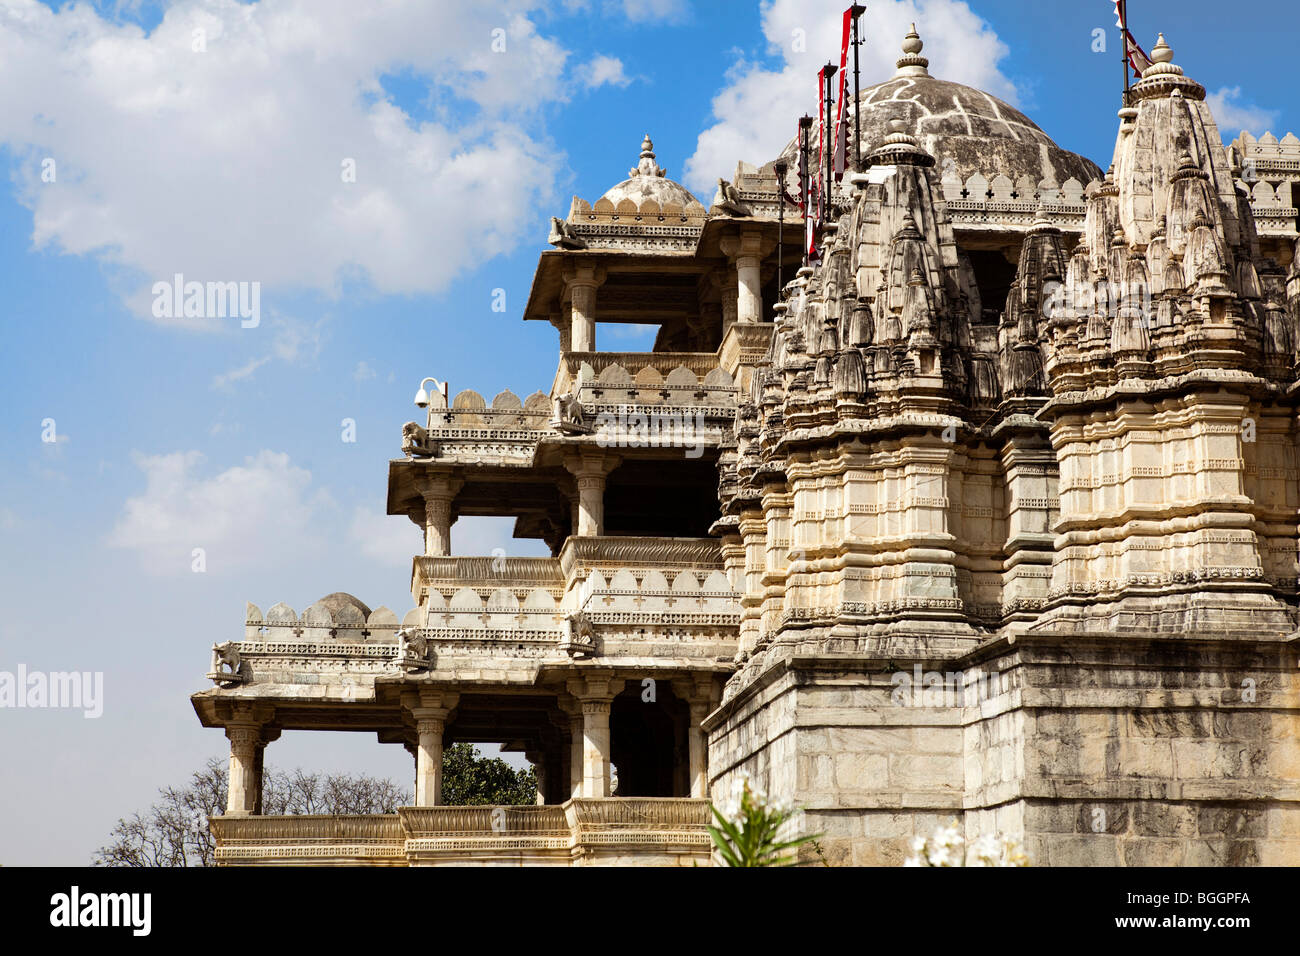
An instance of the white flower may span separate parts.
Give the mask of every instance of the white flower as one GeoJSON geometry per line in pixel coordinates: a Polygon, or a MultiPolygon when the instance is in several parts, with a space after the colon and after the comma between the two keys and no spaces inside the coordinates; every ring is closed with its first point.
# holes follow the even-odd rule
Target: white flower
{"type": "Polygon", "coordinates": [[[985,835],[980,837],[971,845],[970,854],[967,861],[968,865],[991,866],[997,866],[1002,856],[1002,847],[998,838],[994,835],[985,835]]]}
{"type": "Polygon", "coordinates": [[[949,826],[937,831],[933,839],[937,846],[944,848],[959,848],[964,842],[964,838],[955,826],[949,826]]]}

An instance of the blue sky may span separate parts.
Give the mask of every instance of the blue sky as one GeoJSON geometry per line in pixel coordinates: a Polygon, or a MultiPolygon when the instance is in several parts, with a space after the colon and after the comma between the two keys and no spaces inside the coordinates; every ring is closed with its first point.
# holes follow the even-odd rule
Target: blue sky
{"type": "MultiPolygon", "coordinates": [[[[0,709],[0,759],[9,771],[0,797],[0,863],[86,863],[115,821],[227,748],[220,732],[199,728],[187,695],[203,688],[210,644],[239,636],[244,603],[305,605],[337,589],[403,614],[418,531],[406,518],[383,516],[386,469],[421,377],[433,375],[490,397],[507,386],[521,396],[549,387],[557,360],[555,330],[519,318],[551,215],[565,216],[572,194],[593,201],[634,166],[643,133],[652,134],[660,163],[708,202],[715,177],[773,157],[815,100],[815,70],[836,54],[840,2],[692,3],[683,0],[393,4],[382,18],[335,0],[40,5],[32,0],[0,0],[0,166],[0,286],[7,292],[0,347],[8,361],[0,387],[0,595],[0,669],[104,671],[104,715],[91,721],[74,711],[0,709]],[[260,283],[260,323],[252,329],[233,319],[154,318],[151,284],[180,272],[190,279],[260,283]],[[206,570],[193,571],[193,548],[203,548],[206,570]],[[505,290],[505,312],[492,311],[496,289],[505,290]],[[343,441],[345,418],[355,422],[355,441],[343,441]]],[[[935,75],[979,86],[1017,104],[1062,145],[1106,165],[1113,147],[1120,76],[1109,2],[869,3],[864,80],[886,78],[909,20],[917,21],[935,75]],[[1106,29],[1107,54],[1092,53],[1094,28],[1106,29]]],[[[1180,65],[1210,91],[1224,133],[1296,130],[1292,73],[1276,50],[1291,5],[1263,0],[1244,18],[1225,17],[1218,3],[1132,0],[1132,27],[1148,50],[1163,29],[1180,65]]],[[[267,751],[271,764],[411,777],[410,756],[367,735],[286,735],[267,751]]],[[[457,553],[540,553],[497,522],[462,522],[452,536],[457,553]]]]}

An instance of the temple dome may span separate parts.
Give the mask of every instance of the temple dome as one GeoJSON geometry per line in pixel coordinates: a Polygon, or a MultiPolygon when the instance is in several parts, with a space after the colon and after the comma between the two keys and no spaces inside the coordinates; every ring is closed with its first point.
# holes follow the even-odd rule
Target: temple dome
{"type": "Polygon", "coordinates": [[[629,199],[639,208],[646,200],[655,200],[661,207],[671,202],[684,208],[693,204],[700,205],[696,197],[680,184],[666,177],[666,171],[657,164],[651,138],[647,133],[643,140],[639,161],[636,167],[629,170],[629,178],[610,188],[602,197],[617,206],[620,201],[629,199]]]}
{"type": "Polygon", "coordinates": [[[333,614],[345,606],[352,606],[359,610],[364,618],[368,618],[371,612],[370,608],[354,596],[345,592],[333,592],[314,603],[324,606],[333,614]]]}
{"type": "MultiPolygon", "coordinates": [[[[1047,178],[1060,185],[1072,177],[1084,185],[1103,176],[1101,168],[1091,160],[1061,148],[1026,115],[989,93],[964,85],[935,78],[928,71],[928,60],[920,54],[923,44],[914,27],[903,43],[903,55],[897,62],[897,73],[889,80],[863,89],[860,96],[861,152],[864,157],[895,131],[890,121],[902,121],[903,127],[935,161],[941,174],[955,173],[964,181],[978,172],[989,180],[1000,174],[1014,181],[1027,176],[1035,185],[1047,178]]],[[[791,140],[780,157],[797,169],[798,140],[791,140]]],[[[851,132],[854,124],[851,107],[845,120],[851,132]]]]}

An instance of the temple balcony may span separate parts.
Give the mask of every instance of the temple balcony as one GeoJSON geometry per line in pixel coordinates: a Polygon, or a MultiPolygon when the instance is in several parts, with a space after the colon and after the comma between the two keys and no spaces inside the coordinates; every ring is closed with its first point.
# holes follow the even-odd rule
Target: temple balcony
{"type": "Polygon", "coordinates": [[[303,725],[396,727],[401,719],[393,715],[392,688],[410,676],[451,678],[473,669],[477,681],[534,684],[542,667],[561,672],[578,661],[666,674],[725,670],[737,647],[740,608],[715,539],[635,536],[571,536],[555,558],[417,556],[413,559],[412,593],[417,604],[400,619],[388,608],[367,609],[349,595],[331,596],[298,612],[281,602],[264,613],[254,604],[247,604],[242,638],[214,646],[208,677],[217,686],[201,697],[212,721],[221,722],[213,706],[220,700],[279,699],[304,710],[303,725]],[[347,703],[348,715],[320,709],[331,701],[347,703]]]}
{"type": "Polygon", "coordinates": [[[531,865],[583,866],[588,865],[710,865],[709,802],[701,798],[610,798],[598,799],[573,798],[559,805],[402,807],[396,814],[367,816],[223,816],[210,818],[210,828],[216,842],[216,862],[223,866],[328,864],[382,866],[531,865]]]}
{"type": "MultiPolygon", "coordinates": [[[[440,395],[431,396],[425,427],[412,422],[404,427],[402,449],[413,461],[472,466],[477,470],[534,468],[544,466],[548,457],[578,445],[615,448],[680,448],[713,449],[728,438],[734,420],[738,391],[735,380],[716,353],[643,352],[564,352],[549,397],[538,391],[523,400],[507,389],[488,401],[470,388],[457,393],[449,403],[440,395]]],[[[771,326],[755,326],[744,355],[750,362],[762,357],[771,326]]],[[[740,359],[741,347],[729,348],[726,357],[740,359]]],[[[732,335],[728,343],[747,337],[732,335]]]]}
{"type": "Polygon", "coordinates": [[[553,396],[568,395],[581,385],[580,400],[593,406],[642,405],[674,405],[735,408],[735,382],[721,365],[718,354],[711,352],[579,352],[567,351],[562,353],[552,390],[553,396]]]}

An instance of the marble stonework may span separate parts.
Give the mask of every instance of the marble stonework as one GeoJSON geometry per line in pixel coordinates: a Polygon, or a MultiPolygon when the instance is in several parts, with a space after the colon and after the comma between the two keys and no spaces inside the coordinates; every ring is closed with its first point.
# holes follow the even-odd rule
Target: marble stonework
{"type": "Polygon", "coordinates": [[[1162,37],[1124,105],[1108,170],[1059,147],[1029,118],[982,92],[932,77],[914,29],[893,79],[861,93],[862,156],[834,186],[813,262],[804,260],[804,220],[779,194],[797,192],[797,146],[760,168],[742,162],[707,206],[666,175],[648,135],[626,181],[553,221],[523,316],[555,326],[561,350],[553,384],[528,395],[433,392],[388,469],[387,511],[422,528],[426,550],[411,563],[412,610],[401,616],[337,592],[303,610],[247,606],[244,634],[212,649],[211,688],[192,697],[197,714],[231,739],[230,806],[213,824],[220,863],[685,865],[708,860],[706,798],[724,796],[739,773],[806,810],[800,822],[832,864],[901,864],[911,839],[955,818],[974,836],[995,831],[1020,839],[1037,865],[1300,864],[1300,471],[1296,462],[1300,277],[1292,187],[1300,140],[1242,135],[1226,148],[1204,98],[1162,37]],[[388,817],[276,818],[259,815],[263,751],[283,730],[364,731],[412,753],[416,804],[388,817]],[[502,742],[538,768],[539,806],[507,809],[441,807],[441,749],[453,742],[502,742]],[[516,536],[545,542],[548,558],[450,555],[451,523],[472,515],[513,516],[516,536]],[[645,353],[598,351],[596,322],[657,325],[655,348],[645,353]]]}

